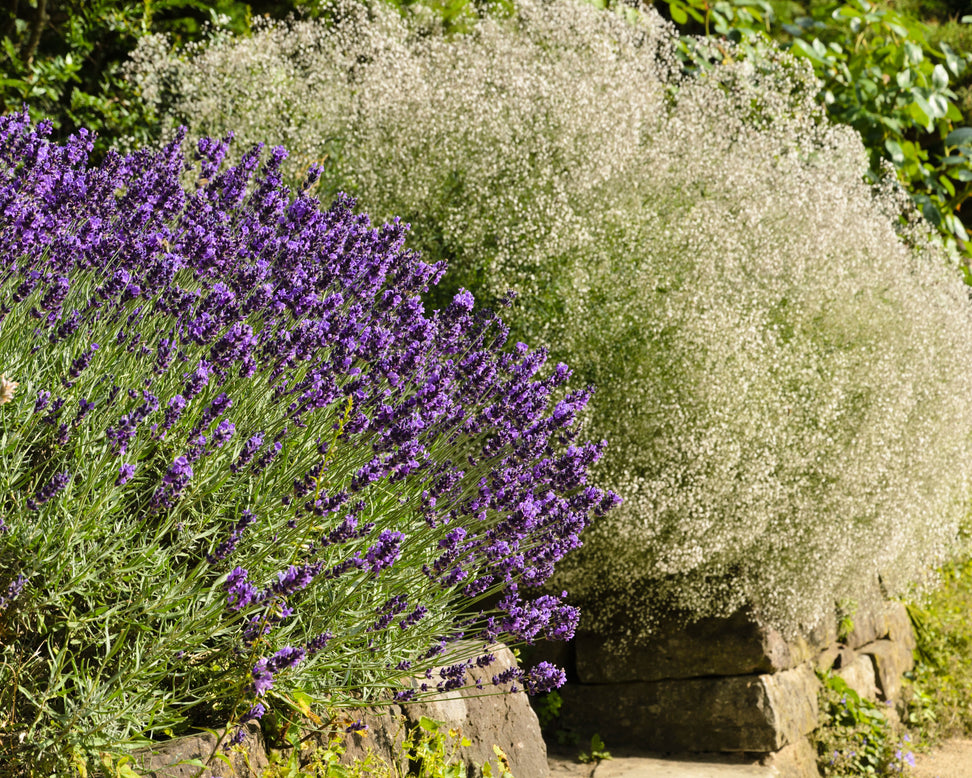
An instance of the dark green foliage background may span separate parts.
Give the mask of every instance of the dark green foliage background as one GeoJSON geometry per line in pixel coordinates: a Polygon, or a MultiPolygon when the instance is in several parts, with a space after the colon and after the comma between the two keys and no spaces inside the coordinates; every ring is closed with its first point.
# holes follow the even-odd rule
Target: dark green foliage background
{"type": "Polygon", "coordinates": [[[33,120],[52,119],[57,139],[62,139],[83,126],[98,133],[97,153],[101,154],[119,138],[128,138],[138,144],[152,141],[154,120],[123,76],[123,64],[140,36],[156,32],[169,34],[178,45],[202,39],[213,25],[240,34],[248,33],[255,15],[265,14],[278,18],[305,11],[311,0],[256,0],[246,3],[235,0],[54,0],[7,0],[0,12],[0,111],[7,113],[27,106],[33,120]]]}

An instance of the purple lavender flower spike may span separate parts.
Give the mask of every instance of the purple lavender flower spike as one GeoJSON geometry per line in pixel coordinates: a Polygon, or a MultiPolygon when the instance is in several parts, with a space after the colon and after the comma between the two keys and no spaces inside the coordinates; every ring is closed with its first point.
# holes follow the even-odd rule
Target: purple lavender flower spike
{"type": "Polygon", "coordinates": [[[232,472],[237,473],[241,471],[252,459],[255,454],[263,444],[264,436],[264,432],[258,432],[248,439],[237,459],[231,466],[232,472]]]}
{"type": "Polygon", "coordinates": [[[229,575],[226,582],[227,596],[227,605],[236,612],[259,600],[259,591],[247,581],[248,573],[244,568],[236,567],[229,575]]]}
{"type": "Polygon", "coordinates": [[[249,709],[249,711],[239,720],[241,725],[254,720],[259,720],[266,712],[266,707],[261,703],[257,703],[249,709]]]}
{"type": "Polygon", "coordinates": [[[76,380],[84,370],[89,366],[94,354],[100,348],[97,343],[92,343],[87,351],[83,353],[73,361],[69,370],[69,377],[76,380]]]}
{"type": "Polygon", "coordinates": [[[128,482],[133,477],[136,468],[134,464],[124,463],[119,466],[119,474],[115,482],[115,486],[121,486],[128,482]]]}
{"type": "Polygon", "coordinates": [[[47,408],[51,399],[51,394],[49,391],[39,390],[35,401],[34,412],[37,413],[47,408]]]}
{"type": "Polygon", "coordinates": [[[46,484],[35,492],[33,499],[28,501],[28,506],[31,510],[35,510],[49,501],[67,486],[71,479],[71,474],[65,471],[58,473],[46,484]]]}
{"type": "Polygon", "coordinates": [[[379,575],[381,571],[391,567],[401,555],[401,545],[405,537],[403,533],[384,529],[379,536],[378,542],[368,550],[365,556],[365,562],[373,574],[379,575]]]}
{"type": "Polygon", "coordinates": [[[545,661],[539,663],[528,671],[522,677],[522,682],[528,694],[532,696],[548,692],[561,687],[566,681],[566,673],[561,669],[545,661]]]}
{"type": "Polygon", "coordinates": [[[307,643],[306,647],[308,655],[312,655],[323,650],[330,641],[334,637],[332,633],[328,632],[324,632],[317,636],[307,643]]]}
{"type": "Polygon", "coordinates": [[[211,444],[214,449],[222,447],[225,443],[229,441],[235,432],[235,425],[227,420],[222,420],[217,426],[211,437],[211,444]]]}
{"type": "Polygon", "coordinates": [[[234,525],[229,537],[219,545],[213,553],[207,555],[207,560],[210,564],[214,564],[225,559],[234,551],[246,528],[256,520],[255,516],[249,509],[245,509],[242,513],[240,520],[234,525]]]}
{"type": "Polygon", "coordinates": [[[0,609],[5,609],[20,596],[27,581],[26,577],[22,575],[18,575],[11,581],[3,595],[0,595],[0,609]]]}
{"type": "Polygon", "coordinates": [[[269,660],[266,658],[261,658],[254,667],[251,673],[253,680],[252,688],[255,695],[259,697],[264,695],[273,685],[274,678],[272,671],[268,669],[269,660]]]}

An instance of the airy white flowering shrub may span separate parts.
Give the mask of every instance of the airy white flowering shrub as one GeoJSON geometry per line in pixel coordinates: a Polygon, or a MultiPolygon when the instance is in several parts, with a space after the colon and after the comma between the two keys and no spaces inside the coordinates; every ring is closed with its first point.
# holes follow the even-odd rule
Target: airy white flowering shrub
{"type": "Polygon", "coordinates": [[[445,37],[424,20],[403,20],[393,13],[349,4],[331,22],[266,26],[250,39],[221,39],[183,60],[169,56],[164,40],[148,39],[136,53],[131,72],[170,127],[187,122],[198,136],[235,128],[241,148],[260,140],[297,149],[289,171],[296,185],[310,163],[322,163],[324,194],[349,190],[373,216],[399,215],[412,223],[417,248],[450,262],[453,282],[498,295],[512,287],[521,292],[513,323],[597,385],[590,425],[611,443],[600,472],[626,503],[586,533],[586,545],[559,573],[596,627],[637,612],[650,622],[652,602],[703,616],[750,603],[765,621],[788,630],[816,623],[839,600],[860,599],[878,576],[888,593],[899,592],[948,551],[967,513],[972,462],[972,320],[966,290],[918,225],[899,223],[908,206],[891,184],[874,193],[861,182],[867,161],[857,136],[829,125],[811,100],[817,89],[807,69],[769,46],[746,54],[710,45],[711,67],[685,77],[674,68],[676,36],[651,12],[609,13],[567,0],[525,0],[512,18],[485,19],[469,35],[445,37]]]}

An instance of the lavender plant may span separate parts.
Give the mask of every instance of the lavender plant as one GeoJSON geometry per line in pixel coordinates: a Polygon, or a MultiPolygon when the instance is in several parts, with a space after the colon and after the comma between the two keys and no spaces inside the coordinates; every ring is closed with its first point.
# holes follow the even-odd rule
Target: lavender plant
{"type": "Polygon", "coordinates": [[[142,42],[132,73],[161,114],[211,134],[231,123],[252,138],[300,137],[291,177],[316,159],[325,160],[321,191],[352,190],[370,212],[407,217],[426,256],[449,259],[454,284],[475,287],[493,297],[517,288],[522,302],[507,318],[527,340],[543,342],[600,389],[588,416],[593,432],[613,442],[599,468],[625,503],[589,529],[583,550],[569,556],[556,575],[583,602],[590,627],[639,631],[663,608],[713,615],[750,603],[762,619],[788,631],[815,624],[842,600],[864,601],[879,575],[887,593],[900,593],[950,548],[967,517],[970,475],[972,332],[966,291],[912,207],[890,179],[874,189],[863,182],[867,154],[854,132],[831,125],[813,99],[820,87],[807,66],[766,42],[753,42],[744,56],[729,43],[700,41],[693,50],[713,66],[688,75],[675,66],[678,37],[650,10],[603,11],[567,0],[522,0],[511,18],[484,19],[468,35],[445,37],[423,23],[351,3],[343,23],[271,25],[246,40],[223,39],[189,57],[172,58],[159,38],[142,42]]]}
{"type": "MultiPolygon", "coordinates": [[[[545,369],[546,351],[503,347],[508,332],[497,316],[474,309],[472,295],[461,291],[446,309],[427,314],[419,297],[444,269],[403,248],[406,229],[398,221],[375,230],[346,197],[325,211],[305,190],[291,194],[280,182],[284,150],[248,150],[237,167],[220,167],[229,143],[202,139],[193,162],[183,158],[180,139],[163,149],[87,164],[92,139],[84,131],[58,146],[24,114],[0,118],[0,362],[3,366],[0,492],[0,762],[29,774],[49,774],[93,751],[118,749],[202,724],[232,724],[224,747],[238,740],[243,724],[291,701],[298,690],[333,706],[374,699],[383,692],[403,701],[463,686],[470,664],[489,665],[491,644],[570,637],[578,614],[562,597],[532,593],[577,541],[590,515],[608,510],[617,498],[588,485],[587,474],[603,446],[576,441],[576,419],[590,391],[568,391],[566,365],[545,369]]],[[[546,666],[496,676],[500,689],[539,691],[563,683],[562,671],[546,666]]]]}

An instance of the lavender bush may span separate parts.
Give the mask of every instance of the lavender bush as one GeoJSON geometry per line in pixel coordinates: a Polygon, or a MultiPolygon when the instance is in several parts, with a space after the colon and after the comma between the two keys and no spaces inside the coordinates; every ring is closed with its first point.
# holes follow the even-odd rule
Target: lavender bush
{"type": "Polygon", "coordinates": [[[653,610],[676,608],[695,615],[720,613],[749,602],[763,619],[787,630],[816,623],[840,600],[861,600],[879,574],[887,592],[897,594],[947,553],[967,515],[972,473],[972,338],[969,303],[957,275],[891,182],[874,191],[863,183],[867,155],[854,133],[831,125],[813,99],[820,88],[807,67],[767,43],[753,42],[747,54],[725,42],[694,45],[693,54],[714,64],[702,72],[682,75],[675,66],[678,37],[649,8],[606,12],[569,0],[521,0],[511,18],[484,19],[467,35],[446,37],[424,23],[351,2],[340,23],[271,24],[248,39],[225,38],[186,57],[173,57],[159,38],[145,39],[134,56],[133,73],[146,97],[173,125],[189,120],[197,133],[237,128],[250,139],[295,139],[292,177],[314,160],[324,161],[323,191],[352,190],[369,213],[407,217],[426,257],[448,258],[454,282],[497,296],[512,287],[523,293],[508,320],[600,388],[589,413],[593,431],[613,444],[599,467],[625,503],[591,528],[580,553],[569,556],[557,574],[585,603],[590,626],[649,627],[653,610]]]}
{"type": "MultiPolygon", "coordinates": [[[[534,594],[589,520],[617,502],[615,496],[587,485],[586,472],[601,455],[602,445],[575,442],[576,420],[590,392],[566,390],[567,367],[545,368],[545,351],[502,347],[508,332],[496,316],[473,309],[472,295],[461,291],[446,309],[427,314],[419,298],[444,270],[402,247],[406,229],[397,222],[374,230],[345,197],[325,211],[304,190],[291,194],[279,183],[284,150],[247,150],[238,166],[221,169],[228,143],[202,139],[194,161],[186,162],[179,143],[88,166],[91,138],[83,131],[60,147],[45,139],[51,127],[14,115],[0,118],[0,417],[2,450],[0,528],[0,764],[40,776],[83,764],[91,752],[117,749],[200,724],[241,724],[293,703],[296,690],[331,705],[356,704],[385,692],[402,701],[463,686],[466,667],[491,662],[490,645],[570,637],[578,614],[558,596],[534,594]]],[[[563,673],[547,664],[527,674],[507,673],[493,680],[503,690],[541,691],[563,682],[563,673]]]]}

